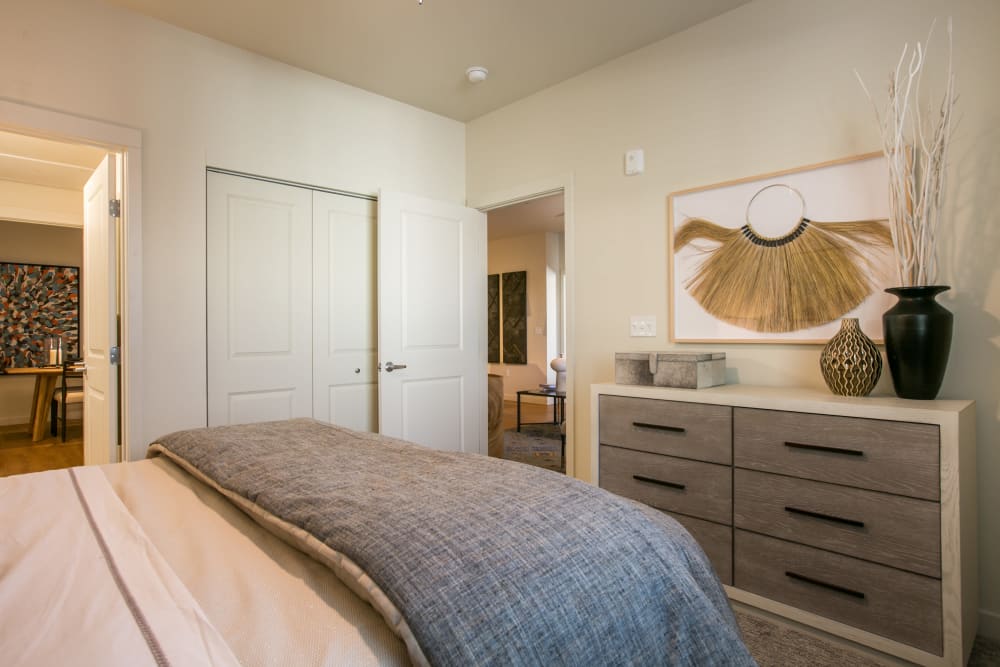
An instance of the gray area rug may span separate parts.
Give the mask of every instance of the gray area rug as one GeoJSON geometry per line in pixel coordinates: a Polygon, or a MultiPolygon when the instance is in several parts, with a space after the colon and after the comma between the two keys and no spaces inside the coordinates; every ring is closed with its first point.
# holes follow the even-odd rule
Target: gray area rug
{"type": "Polygon", "coordinates": [[[565,464],[562,457],[562,450],[559,426],[555,424],[532,424],[523,425],[520,434],[514,429],[510,429],[504,432],[504,454],[503,458],[559,472],[565,472],[565,464]]]}
{"type": "MultiPolygon", "coordinates": [[[[894,663],[884,662],[873,656],[851,650],[840,645],[775,622],[736,610],[736,616],[750,652],[761,667],[881,667],[894,663]]],[[[1000,643],[977,636],[967,667],[1000,667],[1000,643]]]]}

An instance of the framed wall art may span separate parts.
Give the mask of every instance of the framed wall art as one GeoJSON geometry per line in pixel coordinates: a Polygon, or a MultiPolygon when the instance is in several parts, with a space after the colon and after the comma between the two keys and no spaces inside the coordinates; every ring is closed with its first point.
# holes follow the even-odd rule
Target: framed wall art
{"type": "Polygon", "coordinates": [[[841,318],[857,317],[865,334],[880,343],[882,336],[881,315],[895,300],[882,290],[896,283],[890,228],[887,167],[883,153],[874,153],[672,193],[667,198],[670,334],[673,342],[824,343],[838,331],[841,318]]]}
{"type": "Polygon", "coordinates": [[[502,273],[501,281],[502,325],[502,364],[527,364],[527,335],[526,316],[527,310],[526,271],[502,273]]]}
{"type": "Polygon", "coordinates": [[[489,274],[487,284],[487,341],[488,363],[500,363],[500,274],[489,274]]]}
{"type": "Polygon", "coordinates": [[[45,357],[45,340],[49,337],[62,337],[68,359],[79,356],[79,267],[70,267],[0,262],[0,365],[7,367],[43,366],[49,362],[45,357]]]}

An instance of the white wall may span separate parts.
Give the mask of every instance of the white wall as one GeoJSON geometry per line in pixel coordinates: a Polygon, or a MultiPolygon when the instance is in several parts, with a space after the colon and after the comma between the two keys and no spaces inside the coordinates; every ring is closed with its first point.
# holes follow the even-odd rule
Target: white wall
{"type": "Polygon", "coordinates": [[[53,225],[83,227],[83,196],[81,190],[73,190],[0,180],[0,219],[42,223],[53,225]]]}
{"type": "MultiPolygon", "coordinates": [[[[527,271],[527,364],[489,364],[490,371],[504,376],[504,386],[505,400],[516,400],[516,391],[526,389],[537,389],[540,384],[554,382],[554,374],[549,367],[547,336],[546,276],[547,270],[546,233],[541,233],[490,240],[488,244],[487,274],[527,271]]],[[[525,397],[524,401],[533,401],[534,397],[525,397]]],[[[548,399],[538,398],[536,402],[544,402],[548,399]]]]}
{"type": "MultiPolygon", "coordinates": [[[[482,200],[484,195],[571,172],[573,180],[575,298],[570,325],[575,346],[570,352],[577,473],[589,479],[592,461],[589,392],[592,382],[613,381],[614,351],[667,349],[666,196],[671,192],[872,151],[881,148],[873,112],[854,75],[855,67],[881,99],[904,42],[923,40],[933,17],[941,19],[923,88],[938,91],[945,65],[943,20],[950,15],[955,19],[955,62],[961,119],[952,146],[949,189],[940,243],[941,281],[954,287],[939,300],[955,313],[955,336],[942,398],[969,398],[977,400],[982,631],[1000,638],[1000,448],[1000,261],[1000,85],[1000,4],[994,0],[846,0],[842,2],[757,0],[718,18],[631,54],[470,123],[467,134],[469,200],[482,200]],[[659,336],[647,339],[628,338],[629,314],[656,314],[659,336]],[[646,174],[627,178],[622,173],[624,150],[638,147],[645,149],[646,174]]],[[[818,364],[820,346],[719,345],[712,348],[727,353],[733,381],[751,384],[824,387],[818,364]]],[[[877,391],[892,391],[884,378],[877,391]]]]}
{"type": "MultiPolygon", "coordinates": [[[[562,340],[561,309],[561,289],[565,272],[563,258],[564,234],[556,232],[546,232],[545,237],[546,275],[546,358],[550,361],[558,356],[563,350],[562,340]]],[[[555,372],[550,369],[551,382],[555,383],[555,372]]]]}
{"type": "Polygon", "coordinates": [[[464,201],[464,125],[222,44],[93,0],[41,0],[4,4],[0,28],[0,98],[133,127],[142,131],[143,327],[143,442],[132,443],[131,457],[141,456],[148,441],[169,431],[205,424],[205,166],[210,165],[364,193],[376,193],[380,186],[459,203],[464,201]]]}
{"type": "MultiPolygon", "coordinates": [[[[0,220],[0,262],[23,263],[82,267],[82,229],[0,220]]],[[[30,376],[10,376],[0,375],[0,425],[28,424],[30,415],[35,379],[30,376]]],[[[82,193],[77,193],[77,202],[82,211],[82,193]]]]}

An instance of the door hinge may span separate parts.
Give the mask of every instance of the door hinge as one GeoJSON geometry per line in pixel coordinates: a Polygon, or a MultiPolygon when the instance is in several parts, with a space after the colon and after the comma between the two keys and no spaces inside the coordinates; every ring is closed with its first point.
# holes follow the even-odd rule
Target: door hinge
{"type": "Polygon", "coordinates": [[[109,215],[116,218],[121,216],[121,200],[117,199],[109,200],[109,215]]]}
{"type": "Polygon", "coordinates": [[[112,346],[110,349],[109,360],[111,365],[116,365],[120,364],[121,357],[120,346],[112,346]]]}

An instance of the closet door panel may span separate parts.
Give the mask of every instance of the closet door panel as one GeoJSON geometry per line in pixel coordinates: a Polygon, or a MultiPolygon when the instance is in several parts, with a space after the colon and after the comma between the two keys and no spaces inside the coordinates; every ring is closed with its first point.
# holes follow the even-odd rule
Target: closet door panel
{"type": "Polygon", "coordinates": [[[312,362],[311,193],[305,189],[223,174],[209,173],[207,187],[207,370],[209,426],[312,416],[312,362]]]}
{"type": "Polygon", "coordinates": [[[335,385],[327,387],[327,407],[329,418],[316,417],[325,421],[359,431],[377,432],[378,421],[377,416],[377,382],[335,385]]]}
{"type": "Polygon", "coordinates": [[[315,418],[358,430],[378,432],[377,398],[376,228],[377,206],[373,200],[322,192],[313,192],[313,292],[314,296],[313,343],[313,410],[315,418]]]}

